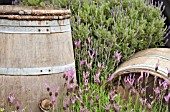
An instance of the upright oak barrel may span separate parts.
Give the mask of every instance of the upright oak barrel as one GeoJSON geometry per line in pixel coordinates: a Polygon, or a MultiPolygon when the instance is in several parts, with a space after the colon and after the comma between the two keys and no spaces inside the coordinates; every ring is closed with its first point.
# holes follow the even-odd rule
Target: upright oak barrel
{"type": "Polygon", "coordinates": [[[8,100],[8,95],[14,94],[15,98],[14,102],[19,101],[20,105],[20,109],[26,107],[33,112],[39,112],[40,110],[38,105],[40,101],[46,98],[50,100],[51,98],[45,87],[45,83],[49,84],[53,93],[57,87],[60,86],[59,95],[59,99],[56,101],[59,108],[63,102],[60,101],[64,93],[63,88],[64,82],[63,78],[64,71],[75,67],[74,56],[73,51],[71,31],[70,22],[70,10],[64,9],[41,8],[37,7],[24,6],[5,6],[1,5],[0,8],[0,107],[5,108],[7,112],[11,107],[8,100]]]}

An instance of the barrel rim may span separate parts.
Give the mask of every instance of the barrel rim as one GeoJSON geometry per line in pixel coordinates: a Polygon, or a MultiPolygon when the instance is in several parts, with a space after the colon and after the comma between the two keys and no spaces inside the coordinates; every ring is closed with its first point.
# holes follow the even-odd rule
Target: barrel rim
{"type": "MultiPolygon", "coordinates": [[[[8,19],[22,19],[22,17],[24,17],[23,19],[29,20],[30,18],[34,18],[35,15],[35,19],[40,19],[38,18],[42,19],[41,16],[47,16],[45,17],[52,16],[63,16],[67,18],[70,18],[71,13],[70,9],[62,8],[54,8],[44,7],[30,6],[26,6],[10,5],[0,5],[0,18],[4,18],[4,17],[8,19]],[[13,16],[15,17],[12,17],[13,16]]],[[[52,19],[54,18],[49,18],[52,19]]],[[[66,18],[61,18],[64,19],[66,18]]]]}

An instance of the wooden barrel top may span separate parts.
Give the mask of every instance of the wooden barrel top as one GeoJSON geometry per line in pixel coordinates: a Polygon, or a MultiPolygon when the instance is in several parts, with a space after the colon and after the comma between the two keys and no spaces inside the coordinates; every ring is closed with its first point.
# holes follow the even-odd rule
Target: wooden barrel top
{"type": "Polygon", "coordinates": [[[9,5],[1,5],[0,8],[0,18],[15,19],[23,20],[21,19],[29,20],[38,20],[51,19],[49,20],[57,19],[61,19],[70,18],[71,11],[69,9],[59,8],[51,8],[43,7],[29,6],[25,6],[9,5]]]}

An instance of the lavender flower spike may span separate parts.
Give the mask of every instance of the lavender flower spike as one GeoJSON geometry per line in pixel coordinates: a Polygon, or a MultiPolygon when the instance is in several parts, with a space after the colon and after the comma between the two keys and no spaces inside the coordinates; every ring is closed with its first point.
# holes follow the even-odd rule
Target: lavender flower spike
{"type": "Polygon", "coordinates": [[[109,82],[114,78],[114,74],[113,74],[108,78],[107,82],[109,82]]]}
{"type": "Polygon", "coordinates": [[[12,103],[13,103],[15,98],[13,93],[12,95],[10,94],[8,98],[11,104],[12,103]]]}
{"type": "Polygon", "coordinates": [[[115,60],[116,58],[117,62],[120,62],[121,56],[122,58],[121,54],[121,52],[120,54],[117,50],[115,53],[115,60]]]}

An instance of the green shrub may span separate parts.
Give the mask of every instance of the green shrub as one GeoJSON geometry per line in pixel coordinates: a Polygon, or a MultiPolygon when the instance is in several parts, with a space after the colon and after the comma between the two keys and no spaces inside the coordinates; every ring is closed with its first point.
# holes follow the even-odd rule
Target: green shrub
{"type": "Polygon", "coordinates": [[[81,47],[81,49],[74,49],[75,53],[76,62],[78,72],[77,73],[78,75],[80,69],[78,60],[82,60],[86,59],[84,54],[88,54],[87,49],[93,51],[95,48],[95,59],[94,63],[97,62],[103,62],[108,66],[110,70],[114,71],[117,67],[113,68],[115,66],[114,55],[116,51],[120,51],[123,56],[121,62],[125,61],[127,59],[136,52],[147,48],[158,47],[163,45],[163,36],[165,33],[164,23],[165,19],[161,17],[161,12],[160,7],[156,7],[143,0],[87,0],[46,0],[29,0],[20,3],[23,5],[36,5],[54,7],[70,8],[72,12],[71,24],[72,30],[73,41],[81,40],[83,42],[89,37],[91,38],[91,43],[90,47],[81,47]]]}

